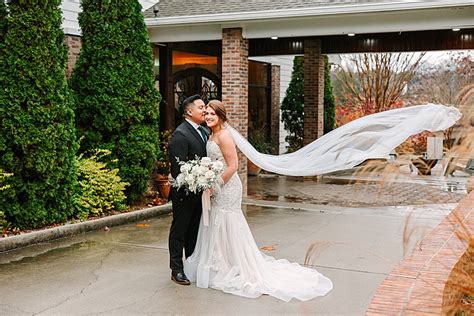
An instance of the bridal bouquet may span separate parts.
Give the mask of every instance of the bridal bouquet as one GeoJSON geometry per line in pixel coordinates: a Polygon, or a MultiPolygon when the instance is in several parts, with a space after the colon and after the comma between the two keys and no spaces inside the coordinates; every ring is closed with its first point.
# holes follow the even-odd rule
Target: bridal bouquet
{"type": "Polygon", "coordinates": [[[184,161],[179,162],[181,173],[176,178],[172,180],[172,186],[178,188],[184,188],[188,193],[191,192],[195,193],[209,189],[216,183],[218,183],[220,175],[224,168],[222,161],[213,161],[208,157],[204,157],[200,159],[197,156],[196,159],[184,162],[184,161]]]}

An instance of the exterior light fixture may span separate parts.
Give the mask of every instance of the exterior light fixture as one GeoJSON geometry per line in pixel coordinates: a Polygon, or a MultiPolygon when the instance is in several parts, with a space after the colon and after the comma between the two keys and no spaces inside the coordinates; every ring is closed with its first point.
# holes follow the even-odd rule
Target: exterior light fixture
{"type": "Polygon", "coordinates": [[[456,32],[462,30],[459,28],[451,28],[453,29],[451,30],[456,32]]]}
{"type": "Polygon", "coordinates": [[[156,18],[158,13],[159,13],[159,3],[158,3],[154,5],[153,6],[153,10],[155,18],[156,18]]]}
{"type": "Polygon", "coordinates": [[[347,35],[351,37],[355,36],[355,33],[348,33],[347,35]]]}
{"type": "Polygon", "coordinates": [[[276,36],[272,36],[271,39],[274,40],[278,39],[278,37],[276,36]]]}

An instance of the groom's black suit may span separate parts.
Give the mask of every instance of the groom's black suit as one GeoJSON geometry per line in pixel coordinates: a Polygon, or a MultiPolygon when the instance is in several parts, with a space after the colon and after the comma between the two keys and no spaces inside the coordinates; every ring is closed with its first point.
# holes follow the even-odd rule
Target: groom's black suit
{"type": "MultiPolygon", "coordinates": [[[[173,219],[170,231],[169,239],[170,267],[173,272],[182,272],[183,268],[182,255],[184,246],[185,252],[185,256],[188,257],[193,253],[195,247],[200,220],[202,212],[201,193],[195,194],[191,193],[187,194],[184,190],[172,187],[170,195],[173,207],[173,219]]],[[[188,122],[185,119],[176,129],[172,134],[169,147],[172,177],[176,178],[180,172],[180,166],[175,158],[178,157],[180,161],[186,161],[207,156],[205,142],[192,125],[188,122]]]]}

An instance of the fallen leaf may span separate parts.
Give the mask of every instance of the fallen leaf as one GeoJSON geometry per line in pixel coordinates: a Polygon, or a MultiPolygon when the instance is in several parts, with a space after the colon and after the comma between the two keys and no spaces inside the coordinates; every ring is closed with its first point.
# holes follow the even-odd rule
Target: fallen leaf
{"type": "Polygon", "coordinates": [[[147,224],[138,224],[135,226],[143,228],[144,227],[148,227],[151,225],[147,224]]]}
{"type": "Polygon", "coordinates": [[[273,251],[277,249],[273,246],[263,246],[262,248],[261,246],[261,250],[269,251],[273,251]]]}

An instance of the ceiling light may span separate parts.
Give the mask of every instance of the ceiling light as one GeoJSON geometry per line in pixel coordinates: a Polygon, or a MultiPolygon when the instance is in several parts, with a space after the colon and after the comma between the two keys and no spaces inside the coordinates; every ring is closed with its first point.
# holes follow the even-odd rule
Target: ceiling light
{"type": "Polygon", "coordinates": [[[356,33],[348,33],[347,35],[351,37],[356,35],[354,34],[356,33]]]}
{"type": "Polygon", "coordinates": [[[276,36],[272,36],[271,39],[274,40],[278,39],[278,37],[276,36]]]}
{"type": "Polygon", "coordinates": [[[460,31],[460,28],[452,28],[452,31],[460,31]]]}

